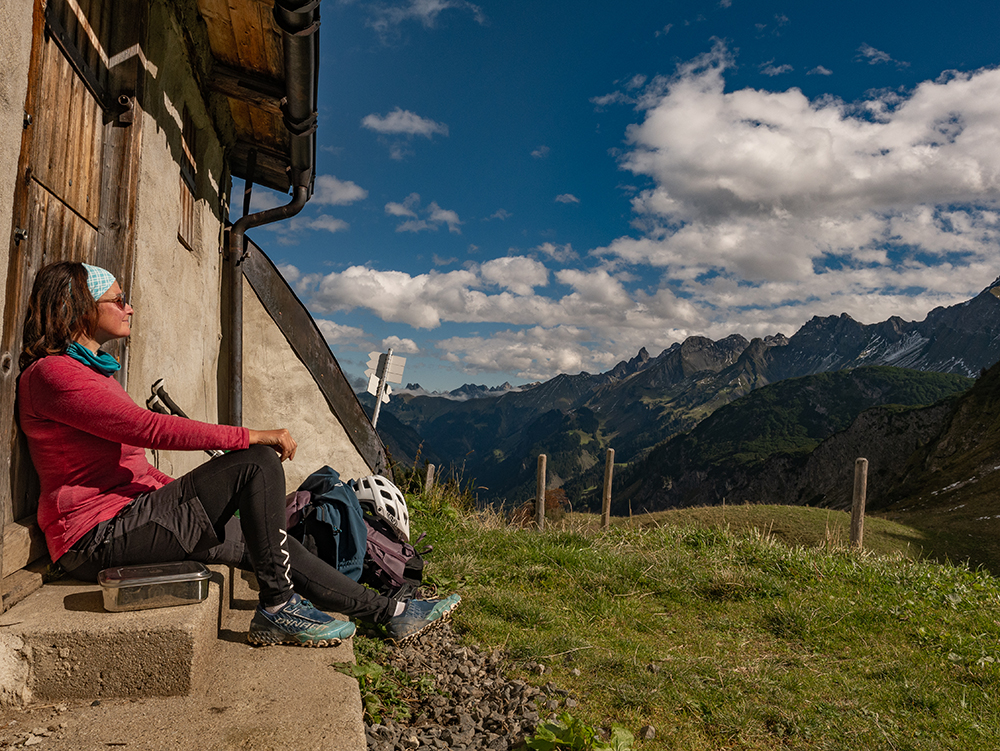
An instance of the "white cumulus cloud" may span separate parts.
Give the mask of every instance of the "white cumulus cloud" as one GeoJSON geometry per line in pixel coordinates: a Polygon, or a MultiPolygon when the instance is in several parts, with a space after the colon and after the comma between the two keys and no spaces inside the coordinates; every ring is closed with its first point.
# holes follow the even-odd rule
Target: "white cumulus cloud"
{"type": "Polygon", "coordinates": [[[386,204],[385,209],[386,213],[393,216],[416,218],[416,214],[413,207],[419,204],[420,198],[418,193],[412,193],[400,203],[390,202],[386,204]]]}
{"type": "Polygon", "coordinates": [[[508,290],[515,294],[524,296],[531,295],[536,287],[543,287],[547,285],[549,276],[548,270],[540,261],[524,256],[500,257],[486,262],[477,267],[479,277],[486,282],[508,290]]]}
{"type": "Polygon", "coordinates": [[[570,326],[561,326],[550,328],[536,326],[525,329],[500,331],[488,337],[476,336],[452,337],[439,341],[436,345],[451,361],[460,363],[467,372],[476,374],[486,372],[515,372],[518,377],[531,381],[548,379],[557,373],[600,372],[613,366],[617,359],[613,353],[587,348],[590,336],[586,329],[570,326]]]}
{"type": "Polygon", "coordinates": [[[781,75],[785,73],[791,72],[795,69],[790,64],[774,65],[772,60],[771,62],[761,65],[760,68],[761,73],[770,77],[781,75]]]}
{"type": "Polygon", "coordinates": [[[315,193],[309,201],[314,204],[331,205],[348,205],[360,200],[364,200],[368,195],[368,191],[351,181],[342,181],[332,175],[318,175],[315,181],[315,193]]]}
{"type": "Polygon", "coordinates": [[[560,263],[566,263],[579,259],[579,254],[575,252],[570,244],[558,245],[550,242],[546,242],[538,246],[536,250],[546,256],[560,263]]]}
{"type": "Polygon", "coordinates": [[[384,135],[393,135],[422,136],[429,138],[436,134],[448,136],[449,132],[448,126],[420,116],[410,111],[397,107],[386,115],[370,114],[364,117],[361,122],[363,127],[384,135]]]}
{"type": "Polygon", "coordinates": [[[390,202],[385,205],[385,211],[388,215],[408,219],[397,226],[396,232],[409,232],[436,231],[446,225],[450,233],[461,234],[460,227],[463,223],[455,211],[441,208],[436,202],[432,202],[425,207],[421,207],[420,195],[416,193],[411,193],[401,202],[390,202]]]}
{"type": "Polygon", "coordinates": [[[344,220],[327,215],[321,214],[311,219],[303,220],[300,226],[304,228],[316,230],[323,230],[331,232],[337,232],[349,229],[349,224],[344,220]]]}
{"type": "Polygon", "coordinates": [[[440,15],[447,10],[465,11],[472,14],[475,21],[481,25],[486,23],[486,18],[480,7],[465,0],[407,0],[407,2],[372,5],[372,15],[368,24],[383,36],[389,34],[406,21],[416,21],[426,28],[434,28],[437,24],[440,15]]]}
{"type": "Polygon", "coordinates": [[[316,323],[327,342],[332,346],[337,345],[349,345],[366,346],[367,337],[365,333],[361,328],[338,324],[327,319],[316,319],[316,323]]]}
{"type": "Polygon", "coordinates": [[[747,89],[724,93],[724,72],[732,62],[723,47],[683,67],[678,76],[666,83],[665,92],[649,101],[644,121],[628,128],[629,152],[622,158],[622,167],[654,182],[634,200],[637,214],[671,223],[694,223],[716,237],[711,243],[717,253],[741,254],[742,237],[760,221],[762,230],[835,217],[842,221],[855,217],[862,221],[922,204],[978,203],[1000,197],[1000,153],[989,147],[1000,133],[1000,70],[990,69],[920,84],[906,99],[888,102],[877,97],[857,105],[833,100],[810,101],[797,88],[778,93],[747,89]]]}
{"type": "Polygon", "coordinates": [[[394,355],[409,354],[420,354],[420,347],[411,339],[407,338],[402,338],[394,335],[383,339],[381,343],[381,348],[384,352],[391,347],[394,355]]]}
{"type": "Polygon", "coordinates": [[[446,224],[450,232],[460,234],[461,232],[459,228],[462,223],[458,216],[457,211],[442,209],[435,201],[428,205],[428,220],[433,224],[446,224]]]}
{"type": "Polygon", "coordinates": [[[892,60],[891,56],[887,53],[879,50],[864,42],[858,49],[858,56],[867,60],[871,64],[875,64],[887,62],[892,60]]]}

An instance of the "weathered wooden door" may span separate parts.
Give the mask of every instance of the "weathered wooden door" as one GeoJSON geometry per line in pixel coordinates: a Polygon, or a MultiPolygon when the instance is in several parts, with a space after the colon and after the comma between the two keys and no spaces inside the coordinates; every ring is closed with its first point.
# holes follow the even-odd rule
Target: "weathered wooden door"
{"type": "MultiPolygon", "coordinates": [[[[37,500],[36,484],[22,437],[14,426],[17,362],[21,347],[21,331],[28,296],[36,271],[47,263],[63,260],[85,261],[111,270],[127,292],[130,283],[134,241],[131,231],[138,162],[140,116],[135,101],[142,82],[141,47],[146,0],[35,0],[32,48],[8,268],[0,354],[0,429],[6,462],[0,465],[0,501],[4,521],[33,516],[37,500]]],[[[122,345],[113,353],[124,361],[127,353],[122,345]]]]}

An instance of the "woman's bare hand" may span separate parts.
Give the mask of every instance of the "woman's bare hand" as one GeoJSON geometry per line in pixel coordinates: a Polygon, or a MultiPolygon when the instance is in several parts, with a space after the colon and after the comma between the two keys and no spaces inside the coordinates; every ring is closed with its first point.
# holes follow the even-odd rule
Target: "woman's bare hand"
{"type": "Polygon", "coordinates": [[[249,445],[256,445],[258,444],[271,446],[279,453],[281,461],[289,460],[294,458],[297,447],[297,443],[291,436],[287,429],[265,430],[262,431],[249,429],[249,445]]]}

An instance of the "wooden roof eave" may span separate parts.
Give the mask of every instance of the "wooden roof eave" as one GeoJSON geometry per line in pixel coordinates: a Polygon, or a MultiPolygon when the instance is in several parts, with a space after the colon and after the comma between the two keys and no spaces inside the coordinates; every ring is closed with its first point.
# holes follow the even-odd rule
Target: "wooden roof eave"
{"type": "Polygon", "coordinates": [[[319,0],[248,0],[244,2],[230,2],[226,0],[197,0],[207,26],[213,60],[207,88],[226,97],[235,127],[235,141],[229,150],[228,161],[234,176],[286,193],[295,185],[308,185],[311,195],[315,169],[316,88],[319,60],[318,48],[319,0]],[[251,150],[257,151],[255,160],[248,159],[251,150]],[[256,164],[250,175],[250,163],[256,164]]]}

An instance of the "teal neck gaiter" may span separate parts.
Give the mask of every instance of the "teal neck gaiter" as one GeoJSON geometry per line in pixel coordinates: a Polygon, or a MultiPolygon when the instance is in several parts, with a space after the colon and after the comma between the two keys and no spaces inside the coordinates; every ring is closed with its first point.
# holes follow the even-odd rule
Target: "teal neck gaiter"
{"type": "Polygon", "coordinates": [[[76,342],[72,342],[67,348],[66,354],[91,368],[97,372],[105,376],[111,376],[121,368],[120,363],[111,355],[107,353],[99,351],[96,355],[88,348],[76,342]]]}

